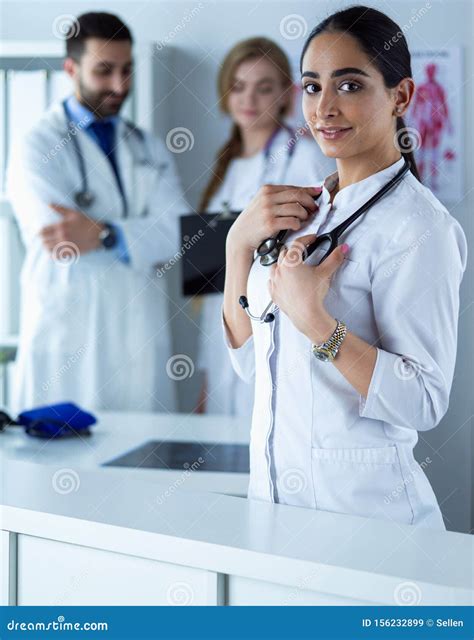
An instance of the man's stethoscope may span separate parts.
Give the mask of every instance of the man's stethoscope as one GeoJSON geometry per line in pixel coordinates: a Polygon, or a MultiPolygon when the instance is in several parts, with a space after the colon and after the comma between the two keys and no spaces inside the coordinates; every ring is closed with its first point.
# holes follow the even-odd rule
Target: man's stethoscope
{"type": "MultiPolygon", "coordinates": [[[[81,183],[81,189],[73,194],[74,200],[77,206],[81,209],[88,209],[94,204],[96,197],[89,187],[88,178],[86,169],[84,156],[78,139],[75,131],[76,127],[73,122],[67,104],[67,100],[63,100],[62,104],[68,126],[68,130],[73,132],[71,136],[79,167],[81,183]]],[[[140,166],[156,166],[155,162],[148,150],[143,132],[131,123],[124,121],[131,134],[136,136],[143,150],[143,156],[137,159],[136,164],[140,166]]],[[[165,162],[156,167],[159,172],[162,172],[167,165],[165,162]]]]}
{"type": "MultiPolygon", "coordinates": [[[[405,163],[395,176],[391,179],[365,203],[344,221],[328,232],[320,235],[304,250],[304,261],[319,247],[324,250],[324,254],[317,264],[321,264],[332,252],[338,245],[341,235],[361,216],[392,189],[398,185],[410,169],[409,161],[405,158],[405,163]]],[[[277,262],[280,251],[284,246],[284,239],[289,230],[282,230],[275,236],[264,240],[257,249],[257,255],[260,259],[260,264],[267,266],[277,262]]],[[[241,296],[238,301],[251,320],[263,323],[274,322],[275,314],[268,312],[274,304],[271,300],[260,316],[254,315],[249,311],[249,304],[246,296],[241,296]]],[[[278,308],[275,304],[274,311],[278,308]]]]}

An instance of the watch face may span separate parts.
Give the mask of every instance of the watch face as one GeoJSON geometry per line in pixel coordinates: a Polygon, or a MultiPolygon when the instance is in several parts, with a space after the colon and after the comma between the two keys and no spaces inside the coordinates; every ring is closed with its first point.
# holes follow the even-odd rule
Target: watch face
{"type": "Polygon", "coordinates": [[[114,235],[109,233],[102,241],[103,246],[108,249],[115,247],[116,239],[114,235]]]}
{"type": "Polygon", "coordinates": [[[314,350],[313,352],[316,358],[321,361],[326,362],[330,360],[330,353],[327,349],[321,348],[318,350],[314,350]]]}
{"type": "Polygon", "coordinates": [[[117,242],[117,237],[114,230],[111,226],[107,226],[101,233],[99,237],[104,248],[109,249],[113,248],[117,242]]]}

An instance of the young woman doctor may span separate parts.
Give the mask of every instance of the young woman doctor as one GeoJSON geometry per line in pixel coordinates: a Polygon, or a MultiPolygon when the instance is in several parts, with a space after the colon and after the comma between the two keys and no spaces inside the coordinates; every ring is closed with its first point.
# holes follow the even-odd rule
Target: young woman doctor
{"type": "MultiPolygon", "coordinates": [[[[302,138],[302,130],[293,131],[284,123],[292,108],[293,84],[289,60],[283,50],[271,40],[261,37],[255,37],[237,43],[226,55],[219,74],[218,89],[221,108],[233,120],[230,138],[218,152],[211,179],[203,194],[199,210],[213,213],[225,210],[242,211],[264,183],[314,185],[334,167],[334,161],[326,158],[311,137],[302,138]]],[[[203,298],[198,357],[198,368],[203,371],[205,380],[198,403],[198,412],[251,417],[253,403],[253,385],[243,382],[232,369],[222,337],[221,322],[222,294],[214,293],[203,298]]]]}
{"type": "Polygon", "coordinates": [[[413,156],[400,150],[403,119],[414,93],[409,50],[399,27],[383,13],[367,7],[353,7],[331,15],[311,32],[302,53],[303,110],[323,154],[336,158],[338,171],[324,181],[322,195],[315,205],[311,189],[283,186],[264,186],[233,225],[228,235],[223,325],[234,370],[246,379],[255,367],[256,400],[252,422],[250,498],[444,529],[443,519],[433,490],[413,455],[417,432],[435,428],[447,410],[456,356],[459,288],[466,262],[466,239],[459,225],[437,199],[419,182],[413,156]],[[346,230],[339,246],[320,265],[314,254],[304,263],[304,248],[319,235],[345,220],[400,171],[408,159],[412,168],[395,187],[346,230]],[[263,266],[253,253],[263,240],[285,229],[289,230],[276,265],[263,266]],[[273,322],[251,322],[238,303],[245,294],[253,316],[262,314],[271,299],[278,306],[273,322]]]}

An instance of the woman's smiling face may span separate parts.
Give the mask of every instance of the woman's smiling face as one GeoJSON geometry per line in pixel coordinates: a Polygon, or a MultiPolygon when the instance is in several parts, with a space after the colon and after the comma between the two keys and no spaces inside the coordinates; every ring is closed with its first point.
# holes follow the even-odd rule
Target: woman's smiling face
{"type": "Polygon", "coordinates": [[[280,118],[280,112],[290,99],[290,92],[284,88],[281,74],[272,62],[264,58],[259,58],[242,62],[237,68],[232,86],[227,97],[227,108],[232,118],[237,125],[244,128],[268,128],[275,127],[280,118]]]}
{"type": "Polygon", "coordinates": [[[313,38],[304,56],[302,66],[303,112],[313,134],[324,154],[329,157],[340,158],[348,158],[362,154],[366,154],[392,143],[395,132],[395,107],[401,105],[399,88],[388,89],[380,72],[370,61],[369,57],[360,47],[356,39],[348,34],[325,32],[313,38]]]}

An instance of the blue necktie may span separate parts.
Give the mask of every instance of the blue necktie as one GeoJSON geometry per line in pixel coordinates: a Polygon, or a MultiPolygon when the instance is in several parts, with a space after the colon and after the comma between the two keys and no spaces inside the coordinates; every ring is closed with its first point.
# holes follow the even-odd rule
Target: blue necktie
{"type": "Polygon", "coordinates": [[[109,160],[115,176],[125,205],[125,194],[119,172],[115,154],[115,128],[113,122],[105,120],[96,120],[89,125],[90,128],[94,133],[97,139],[99,145],[109,160]]]}

